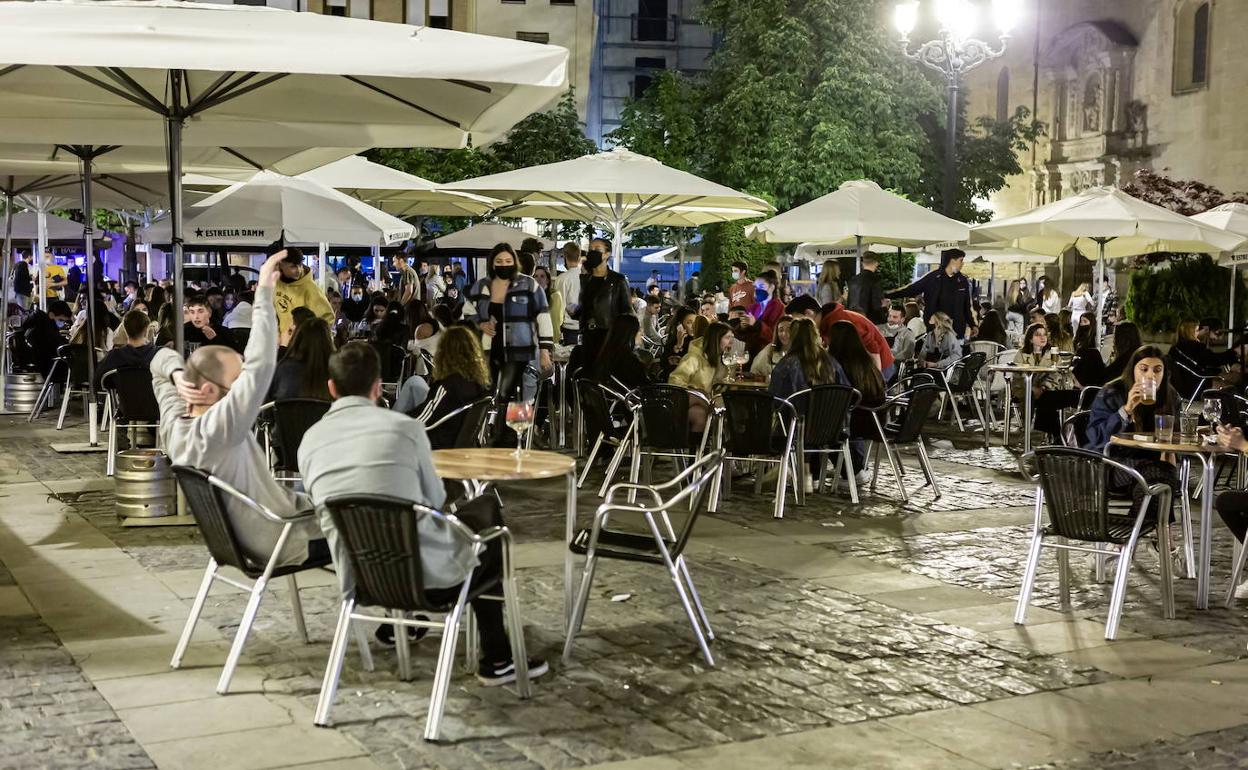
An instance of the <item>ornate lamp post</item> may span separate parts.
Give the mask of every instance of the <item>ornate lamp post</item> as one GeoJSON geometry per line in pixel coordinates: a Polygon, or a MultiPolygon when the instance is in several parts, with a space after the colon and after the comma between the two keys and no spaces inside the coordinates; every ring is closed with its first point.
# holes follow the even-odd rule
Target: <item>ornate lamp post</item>
{"type": "Polygon", "coordinates": [[[895,5],[894,22],[900,36],[901,51],[906,58],[919,62],[945,76],[948,94],[947,144],[943,193],[945,214],[953,217],[956,192],[956,152],[958,93],[963,75],[983,63],[1003,54],[1021,9],[1021,0],[992,0],[993,17],[1000,36],[1000,47],[994,50],[989,44],[972,37],[976,24],[977,7],[969,0],[935,0],[935,13],[940,25],[939,37],[920,45],[916,51],[911,52],[909,35],[916,25],[919,13],[920,0],[908,0],[895,5]]]}

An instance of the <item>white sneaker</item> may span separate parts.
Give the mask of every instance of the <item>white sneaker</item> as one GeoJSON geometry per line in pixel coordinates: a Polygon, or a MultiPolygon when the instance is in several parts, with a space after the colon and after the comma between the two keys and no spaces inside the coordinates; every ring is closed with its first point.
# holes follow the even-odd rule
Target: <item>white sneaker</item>
{"type": "Polygon", "coordinates": [[[814,485],[813,480],[808,474],[804,478],[804,490],[806,494],[813,494],[814,490],[814,485]]]}
{"type": "Polygon", "coordinates": [[[859,471],[855,474],[856,482],[860,488],[870,484],[872,477],[871,472],[864,468],[865,469],[859,471]]]}
{"type": "Polygon", "coordinates": [[[1234,593],[1236,599],[1239,600],[1248,599],[1248,581],[1244,581],[1237,586],[1234,593]]]}

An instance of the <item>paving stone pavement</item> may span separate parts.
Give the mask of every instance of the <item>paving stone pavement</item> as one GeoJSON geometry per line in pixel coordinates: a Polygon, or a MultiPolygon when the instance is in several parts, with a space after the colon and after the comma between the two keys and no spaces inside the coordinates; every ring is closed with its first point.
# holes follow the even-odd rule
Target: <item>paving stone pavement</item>
{"type": "MultiPolygon", "coordinates": [[[[586,618],[569,666],[558,661],[562,640],[562,488],[554,483],[504,487],[507,520],[522,547],[534,549],[519,574],[530,651],[550,659],[552,669],[525,704],[503,688],[486,690],[461,671],[452,682],[444,729],[447,745],[429,745],[421,737],[436,648],[431,638],[414,646],[413,682],[398,681],[392,652],[374,646],[378,670],[363,672],[352,649],[334,710],[335,729],[362,745],[376,764],[392,768],[565,768],[720,748],[850,725],[861,725],[1124,681],[1112,668],[945,620],[922,609],[923,589],[956,593],[974,608],[997,611],[1015,597],[1028,530],[1016,524],[1032,501],[1028,485],[986,463],[959,463],[944,449],[936,469],[945,497],[934,505],[911,455],[906,480],[916,487],[910,505],[881,494],[856,507],[838,497],[812,497],[806,506],[789,505],[783,522],[771,519],[771,492],[756,496],[745,483],[725,495],[723,510],[701,525],[688,561],[716,633],[714,669],[704,664],[664,571],[635,564],[600,566],[586,618]],[[805,576],[787,552],[817,561],[820,553],[859,565],[847,575],[805,576]],[[908,531],[913,524],[951,531],[908,531]]],[[[157,579],[191,592],[207,558],[194,528],[123,528],[115,521],[101,456],[52,456],[17,437],[0,421],[0,485],[35,479],[51,482],[49,491],[157,579]]],[[[41,719],[48,732],[70,738],[48,748],[72,753],[16,766],[149,767],[151,761],[41,622],[31,617],[20,619],[20,645],[1,616],[0,687],[18,676],[28,651],[39,673],[60,672],[96,698],[67,717],[52,712],[41,719]],[[77,722],[81,713],[97,715],[85,733],[77,722]]],[[[321,581],[300,590],[312,644],[297,641],[284,584],[263,604],[243,661],[257,670],[260,692],[293,698],[310,709],[316,700],[337,608],[334,588],[321,581]]],[[[1124,631],[1213,653],[1218,661],[1244,657],[1242,611],[1191,611],[1191,581],[1179,582],[1176,621],[1159,619],[1152,554],[1141,554],[1124,616],[1124,631]]],[[[1051,765],[1059,767],[1235,767],[1248,729],[1237,727],[1051,765]]],[[[1108,588],[1092,583],[1084,564],[1076,559],[1072,616],[1102,622],[1108,588]]],[[[243,610],[240,593],[210,596],[203,621],[230,637],[243,610]]],[[[1057,609],[1055,570],[1047,563],[1035,590],[1037,613],[1057,609]]],[[[579,502],[584,523],[593,500],[590,478],[579,502]]],[[[1227,548],[1217,547],[1214,575],[1224,574],[1227,548]]],[[[0,590],[12,580],[0,569],[0,590]]]]}

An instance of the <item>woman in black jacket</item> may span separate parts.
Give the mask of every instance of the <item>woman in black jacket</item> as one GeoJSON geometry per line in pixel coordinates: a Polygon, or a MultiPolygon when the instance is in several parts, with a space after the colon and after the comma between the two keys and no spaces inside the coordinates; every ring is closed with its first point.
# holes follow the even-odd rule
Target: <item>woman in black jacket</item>
{"type": "Polygon", "coordinates": [[[647,364],[640,359],[635,350],[640,333],[640,324],[635,315],[628,314],[618,316],[612,321],[605,341],[590,369],[589,375],[591,379],[609,385],[615,381],[627,391],[653,382],[647,364]]]}
{"type": "MultiPolygon", "coordinates": [[[[490,377],[481,346],[474,331],[467,326],[455,325],[446,328],[442,333],[437,352],[434,357],[431,388],[427,400],[409,414],[417,416],[429,410],[426,423],[432,424],[455,410],[473,403],[489,393],[490,377]]],[[[431,447],[436,448],[454,448],[464,420],[462,415],[428,431],[431,447]]]]}

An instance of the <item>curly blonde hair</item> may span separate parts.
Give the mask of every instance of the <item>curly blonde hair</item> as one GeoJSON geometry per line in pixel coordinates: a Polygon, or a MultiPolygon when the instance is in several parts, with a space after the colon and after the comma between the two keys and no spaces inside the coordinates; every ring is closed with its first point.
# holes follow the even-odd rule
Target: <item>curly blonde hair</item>
{"type": "Polygon", "coordinates": [[[455,375],[488,387],[490,381],[485,359],[479,342],[470,329],[462,326],[451,326],[442,331],[433,363],[433,381],[439,381],[455,375]]]}

